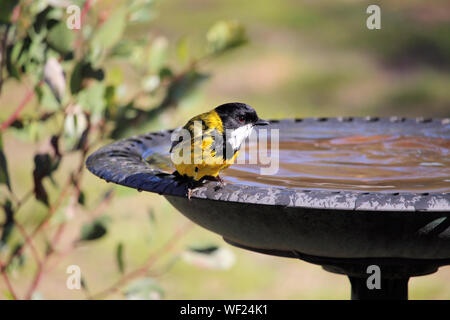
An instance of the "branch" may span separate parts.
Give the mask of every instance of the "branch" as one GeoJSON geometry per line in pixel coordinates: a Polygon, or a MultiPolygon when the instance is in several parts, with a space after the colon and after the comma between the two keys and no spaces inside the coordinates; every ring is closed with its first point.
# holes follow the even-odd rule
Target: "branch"
{"type": "MultiPolygon", "coordinates": [[[[10,117],[1,125],[0,129],[2,132],[10,126],[20,115],[20,114],[33,97],[35,93],[35,89],[29,89],[25,97],[10,117]]],[[[43,86],[42,85],[44,81],[42,78],[37,85],[37,87],[43,86]]]]}
{"type": "Polygon", "coordinates": [[[36,261],[38,265],[41,265],[41,261],[38,253],[30,237],[23,226],[15,219],[14,218],[14,223],[24,238],[25,239],[25,243],[29,246],[36,261]]]}

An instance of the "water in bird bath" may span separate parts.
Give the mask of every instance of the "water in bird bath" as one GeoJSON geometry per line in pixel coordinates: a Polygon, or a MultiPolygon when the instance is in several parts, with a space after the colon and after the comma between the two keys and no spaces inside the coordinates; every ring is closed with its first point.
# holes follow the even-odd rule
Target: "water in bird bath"
{"type": "Polygon", "coordinates": [[[352,135],[335,137],[312,137],[298,138],[279,142],[279,169],[277,175],[260,175],[260,165],[242,164],[236,164],[223,172],[222,176],[227,183],[243,183],[247,185],[272,186],[307,189],[358,190],[362,191],[395,192],[450,192],[450,140],[440,137],[387,135],[352,135]]]}

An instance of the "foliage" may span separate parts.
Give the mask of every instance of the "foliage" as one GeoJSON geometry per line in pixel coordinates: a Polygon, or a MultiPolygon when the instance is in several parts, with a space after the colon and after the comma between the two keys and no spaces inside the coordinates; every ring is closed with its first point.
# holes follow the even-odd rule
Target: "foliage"
{"type": "MultiPolygon", "coordinates": [[[[40,146],[47,145],[34,155],[34,166],[29,175],[34,187],[21,198],[17,195],[10,177],[8,163],[0,133],[0,199],[4,217],[1,225],[0,252],[0,270],[8,290],[6,296],[15,299],[19,299],[9,279],[9,274],[34,261],[37,269],[24,298],[41,297],[37,289],[44,276],[50,256],[59,254],[58,245],[71,216],[80,207],[89,212],[90,219],[82,226],[78,236],[71,243],[70,250],[93,243],[107,234],[110,217],[102,214],[112,195],[109,189],[93,209],[86,206],[82,182],[85,158],[95,145],[111,138],[117,139],[148,128],[148,124],[171,108],[175,107],[210,76],[197,68],[200,63],[241,45],[246,42],[245,29],[237,22],[219,22],[208,31],[202,54],[198,57],[191,56],[186,38],[182,38],[176,47],[181,69],[168,63],[170,45],[164,36],[144,37],[130,39],[124,36],[128,29],[140,23],[151,21],[154,16],[154,0],[136,0],[104,10],[90,1],[71,1],[81,7],[81,29],[68,29],[66,7],[72,3],[68,1],[1,1],[0,10],[0,94],[5,81],[19,81],[25,88],[31,83],[32,88],[24,97],[23,101],[9,117],[3,120],[1,132],[11,134],[40,146]],[[136,73],[140,76],[141,87],[133,94],[124,94],[124,71],[119,67],[108,67],[121,61],[131,61],[136,73]],[[42,204],[47,212],[42,220],[22,226],[19,215],[24,203],[33,200],[42,204]],[[62,160],[73,154],[79,155],[80,162],[65,176],[58,174],[62,160]],[[21,114],[34,96],[37,100],[33,112],[26,115],[21,114]],[[150,97],[155,105],[141,105],[136,97],[150,97]],[[60,192],[56,199],[49,191],[49,183],[60,192]],[[16,230],[23,240],[12,239],[11,234],[16,230]],[[47,239],[38,236],[49,232],[53,235],[47,239]],[[29,252],[34,259],[24,259],[29,252]],[[40,252],[43,246],[46,252],[40,252]]],[[[130,285],[123,295],[129,298],[153,298],[162,296],[162,291],[153,279],[144,278],[130,285]]],[[[115,253],[118,269],[123,278],[115,287],[123,286],[131,279],[146,275],[151,264],[146,264],[137,272],[125,275],[125,243],[118,243],[115,253]]],[[[83,287],[87,292],[87,285],[83,278],[83,287]]],[[[106,295],[116,290],[105,290],[106,295]]]]}

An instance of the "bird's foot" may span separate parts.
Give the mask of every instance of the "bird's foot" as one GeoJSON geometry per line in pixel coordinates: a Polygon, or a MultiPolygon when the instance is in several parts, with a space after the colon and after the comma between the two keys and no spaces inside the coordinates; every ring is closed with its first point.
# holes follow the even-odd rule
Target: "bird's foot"
{"type": "Polygon", "coordinates": [[[221,183],[221,184],[225,185],[225,183],[223,179],[222,179],[218,174],[215,178],[217,182],[221,183]]]}
{"type": "Polygon", "coordinates": [[[220,184],[213,189],[216,191],[217,191],[224,187],[226,184],[222,178],[218,175],[215,177],[215,181],[216,181],[220,184]]]}

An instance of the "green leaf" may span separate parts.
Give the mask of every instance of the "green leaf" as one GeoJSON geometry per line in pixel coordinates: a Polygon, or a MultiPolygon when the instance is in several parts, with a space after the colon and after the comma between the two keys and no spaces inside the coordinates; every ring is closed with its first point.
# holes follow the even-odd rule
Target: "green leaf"
{"type": "Polygon", "coordinates": [[[233,252],[229,249],[225,247],[209,246],[203,246],[205,247],[189,248],[183,252],[181,256],[184,261],[195,266],[203,268],[221,270],[226,270],[230,268],[234,265],[235,259],[233,252]]]}
{"type": "Polygon", "coordinates": [[[153,8],[154,0],[137,0],[128,5],[128,9],[130,13],[130,19],[129,19],[131,23],[147,23],[154,19],[156,15],[155,14],[153,10],[153,8]]]}
{"type": "Polygon", "coordinates": [[[225,51],[242,45],[248,41],[245,29],[241,24],[235,21],[219,21],[211,27],[207,34],[207,38],[209,51],[213,54],[219,54],[225,52],[225,51]]]}
{"type": "Polygon", "coordinates": [[[5,218],[2,227],[2,233],[0,239],[0,249],[4,247],[7,243],[14,228],[15,223],[14,222],[14,213],[12,209],[12,204],[10,200],[6,200],[6,202],[1,206],[3,206],[3,210],[5,214],[5,218]]]}
{"type": "Polygon", "coordinates": [[[11,190],[9,174],[8,173],[8,169],[6,157],[3,151],[3,146],[2,135],[0,131],[0,184],[6,184],[6,185],[10,191],[11,190]]]}
{"type": "Polygon", "coordinates": [[[55,95],[49,86],[41,86],[39,87],[34,88],[36,89],[34,90],[38,92],[38,96],[41,106],[46,109],[44,110],[51,111],[56,111],[60,109],[60,105],[55,95]]]}
{"type": "Polygon", "coordinates": [[[106,92],[106,88],[105,83],[95,82],[87,88],[83,90],[79,93],[78,98],[80,104],[84,110],[90,112],[94,118],[102,116],[106,106],[106,98],[105,100],[106,92]]]}
{"type": "Polygon", "coordinates": [[[58,168],[60,161],[60,157],[53,158],[47,153],[43,154],[36,154],[34,158],[34,168],[33,172],[34,188],[34,192],[36,199],[48,206],[48,197],[47,193],[43,184],[43,180],[46,176],[51,178],[52,173],[58,168]]]}
{"type": "Polygon", "coordinates": [[[19,251],[22,250],[24,243],[22,242],[18,242],[20,243],[15,244],[11,252],[10,256],[14,257],[8,266],[7,271],[9,272],[13,270],[17,270],[20,268],[24,267],[25,264],[27,259],[27,257],[22,251],[19,255],[19,251]]]}
{"type": "Polygon", "coordinates": [[[168,54],[168,42],[167,38],[163,37],[158,37],[153,41],[149,56],[149,71],[152,73],[158,73],[161,68],[163,67],[167,60],[168,54]]]}
{"type": "Polygon", "coordinates": [[[110,221],[109,217],[105,216],[101,216],[103,217],[98,218],[92,222],[83,225],[81,230],[80,241],[90,241],[102,238],[107,232],[107,225],[108,225],[110,221]]]}
{"type": "Polygon", "coordinates": [[[70,81],[70,85],[71,93],[75,94],[79,93],[82,89],[82,83],[85,78],[90,78],[95,79],[101,81],[104,79],[104,73],[102,69],[97,69],[93,68],[92,64],[83,60],[77,63],[73,69],[70,81]]]}
{"type": "Polygon", "coordinates": [[[164,293],[162,289],[154,279],[148,278],[144,278],[133,281],[127,288],[124,292],[128,300],[158,300],[162,298],[164,293]]]}
{"type": "Polygon", "coordinates": [[[115,66],[108,69],[106,77],[106,82],[110,85],[114,86],[118,86],[122,84],[124,80],[124,78],[122,68],[118,67],[119,66],[115,66]]]}
{"type": "Polygon", "coordinates": [[[85,206],[85,193],[82,191],[80,191],[77,201],[78,203],[79,204],[83,206],[85,206]]]}
{"type": "Polygon", "coordinates": [[[14,296],[9,290],[5,290],[4,292],[4,296],[6,300],[15,300],[14,297],[14,296]]]}
{"type": "Polygon", "coordinates": [[[106,22],[101,25],[96,31],[93,36],[91,41],[91,45],[95,46],[99,46],[101,49],[106,50],[112,47],[121,39],[126,26],[126,10],[122,7],[118,7],[111,15],[106,22]]]}
{"type": "Polygon", "coordinates": [[[123,258],[124,248],[123,243],[119,243],[117,246],[116,251],[116,259],[119,271],[123,274],[125,270],[125,266],[123,258]]]}
{"type": "Polygon", "coordinates": [[[67,54],[73,50],[73,44],[75,40],[76,36],[74,31],[68,28],[65,21],[61,21],[49,31],[47,38],[48,44],[55,50],[62,54],[67,54]]]}
{"type": "Polygon", "coordinates": [[[165,80],[167,78],[171,78],[173,77],[173,73],[171,69],[167,67],[163,67],[159,72],[159,76],[161,80],[165,80]]]}
{"type": "Polygon", "coordinates": [[[189,58],[189,45],[188,38],[186,37],[182,37],[177,43],[176,48],[176,52],[178,60],[182,63],[187,63],[187,62],[189,58]]]}
{"type": "Polygon", "coordinates": [[[7,23],[9,22],[14,8],[19,2],[18,0],[4,0],[0,1],[0,23],[7,23]]]}
{"type": "Polygon", "coordinates": [[[72,94],[76,94],[77,93],[81,90],[82,84],[82,71],[84,63],[84,61],[79,61],[75,66],[72,72],[70,80],[70,89],[72,94]]]}

